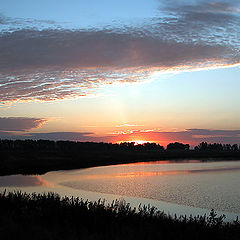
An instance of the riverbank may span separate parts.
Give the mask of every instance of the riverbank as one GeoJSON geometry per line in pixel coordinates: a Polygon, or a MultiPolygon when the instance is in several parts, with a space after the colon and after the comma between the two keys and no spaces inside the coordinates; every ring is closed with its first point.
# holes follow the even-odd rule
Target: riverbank
{"type": "Polygon", "coordinates": [[[111,204],[106,205],[104,201],[90,202],[77,198],[61,198],[56,194],[52,193],[44,194],[26,194],[19,192],[5,194],[1,192],[0,197],[0,221],[1,225],[0,230],[0,235],[5,239],[78,239],[90,240],[101,239],[107,240],[110,239],[152,239],[216,239],[239,239],[240,235],[240,224],[238,220],[231,223],[223,223],[223,216],[216,217],[215,212],[211,211],[209,216],[200,216],[192,218],[187,218],[183,216],[178,218],[169,216],[149,206],[144,206],[134,209],[128,204],[123,201],[116,201],[111,204]]]}
{"type": "Polygon", "coordinates": [[[175,161],[180,160],[190,160],[195,159],[203,161],[228,160],[240,160],[240,152],[224,151],[206,151],[184,150],[164,150],[160,151],[156,150],[111,150],[98,150],[89,148],[91,149],[78,150],[64,149],[9,149],[5,150],[5,149],[0,150],[1,157],[0,162],[0,175],[25,174],[43,174],[50,171],[76,169],[101,166],[130,163],[152,161],[173,160],[175,161]]]}

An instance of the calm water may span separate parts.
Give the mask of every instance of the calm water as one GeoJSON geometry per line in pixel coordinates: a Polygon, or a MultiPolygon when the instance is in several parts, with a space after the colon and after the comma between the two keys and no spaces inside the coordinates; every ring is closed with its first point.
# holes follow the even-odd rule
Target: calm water
{"type": "Polygon", "coordinates": [[[176,163],[165,162],[157,162],[130,164],[91,168],[78,170],[50,172],[40,176],[28,176],[16,175],[0,177],[0,190],[21,190],[29,192],[44,192],[48,191],[57,192],[62,195],[70,195],[83,197],[84,199],[97,200],[103,197],[109,201],[122,197],[133,205],[141,203],[154,205],[166,212],[181,214],[202,214],[208,212],[213,208],[220,213],[224,212],[229,218],[235,218],[236,215],[240,215],[240,161],[204,162],[192,161],[176,163]]]}

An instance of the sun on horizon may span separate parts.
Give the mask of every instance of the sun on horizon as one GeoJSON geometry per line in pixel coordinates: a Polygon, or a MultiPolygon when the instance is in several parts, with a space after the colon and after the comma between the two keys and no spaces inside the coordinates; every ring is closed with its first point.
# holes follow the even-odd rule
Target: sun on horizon
{"type": "Polygon", "coordinates": [[[135,147],[137,145],[139,145],[147,143],[152,143],[152,141],[140,140],[132,140],[130,141],[119,141],[115,143],[120,144],[125,142],[128,143],[134,143],[135,147]]]}

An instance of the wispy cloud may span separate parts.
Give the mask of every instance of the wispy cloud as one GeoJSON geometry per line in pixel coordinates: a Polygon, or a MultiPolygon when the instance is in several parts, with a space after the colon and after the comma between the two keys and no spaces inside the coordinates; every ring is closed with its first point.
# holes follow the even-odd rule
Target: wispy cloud
{"type": "MultiPolygon", "coordinates": [[[[159,9],[159,17],[150,19],[140,26],[124,26],[119,28],[85,29],[76,29],[72,30],[53,27],[41,29],[25,28],[26,22],[29,21],[29,26],[34,21],[20,19],[0,18],[0,23],[5,24],[12,21],[12,25],[24,22],[22,27],[2,31],[0,35],[0,102],[26,101],[38,100],[47,101],[84,96],[95,92],[98,87],[107,84],[123,82],[133,83],[146,80],[153,71],[179,71],[190,69],[221,66],[223,67],[240,63],[239,38],[240,26],[239,5],[235,0],[230,3],[223,1],[216,2],[210,1],[197,1],[194,5],[184,1],[166,1],[159,9]]],[[[49,26],[56,23],[49,21],[49,26]]]]}
{"type": "Polygon", "coordinates": [[[42,20],[30,18],[11,18],[4,15],[0,13],[0,31],[5,32],[13,32],[23,28],[36,28],[40,29],[51,28],[60,28],[60,24],[55,21],[51,20],[42,20]]]}
{"type": "Polygon", "coordinates": [[[48,119],[40,118],[33,118],[15,117],[0,117],[0,132],[11,131],[25,131],[30,130],[34,128],[40,128],[47,120],[48,119]]]}

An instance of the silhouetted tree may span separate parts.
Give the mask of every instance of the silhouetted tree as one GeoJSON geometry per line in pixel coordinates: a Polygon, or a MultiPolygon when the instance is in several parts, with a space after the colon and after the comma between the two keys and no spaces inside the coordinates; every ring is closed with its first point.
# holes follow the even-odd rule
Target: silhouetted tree
{"type": "Polygon", "coordinates": [[[237,144],[233,144],[231,147],[232,151],[239,151],[240,150],[237,144]]]}
{"type": "Polygon", "coordinates": [[[197,151],[225,151],[229,152],[234,151],[239,151],[239,148],[237,144],[230,145],[230,144],[213,143],[208,144],[207,142],[202,142],[198,145],[194,147],[196,148],[193,148],[197,151]]]}
{"type": "Polygon", "coordinates": [[[189,150],[190,146],[189,144],[185,144],[177,142],[173,143],[169,143],[167,146],[167,150],[189,150]]]}

